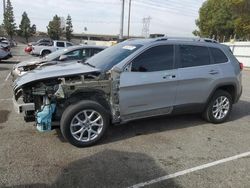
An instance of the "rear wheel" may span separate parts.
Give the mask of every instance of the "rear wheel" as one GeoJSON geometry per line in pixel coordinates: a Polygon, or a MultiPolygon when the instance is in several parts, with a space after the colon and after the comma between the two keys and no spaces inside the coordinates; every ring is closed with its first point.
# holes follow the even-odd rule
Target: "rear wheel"
{"type": "Polygon", "coordinates": [[[203,117],[209,122],[214,123],[216,124],[225,122],[229,117],[232,109],[232,97],[228,92],[221,90],[217,90],[214,95],[208,104],[203,114],[203,117]]]}
{"type": "Polygon", "coordinates": [[[42,50],[41,56],[43,56],[43,57],[51,53],[52,52],[48,50],[44,50],[43,52],[42,50]]]}
{"type": "Polygon", "coordinates": [[[61,131],[65,139],[69,141],[73,145],[79,147],[83,147],[90,146],[94,144],[101,139],[106,131],[109,124],[109,118],[108,114],[102,105],[94,101],[89,101],[81,101],[76,104],[69,106],[64,112],[61,119],[60,125],[61,131]]]}

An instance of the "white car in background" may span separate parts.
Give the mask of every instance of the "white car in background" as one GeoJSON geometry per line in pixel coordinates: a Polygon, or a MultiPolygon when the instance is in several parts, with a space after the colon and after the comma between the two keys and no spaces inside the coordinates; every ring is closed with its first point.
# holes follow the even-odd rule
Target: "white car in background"
{"type": "Polygon", "coordinates": [[[40,43],[36,45],[32,45],[32,49],[31,54],[34,55],[45,56],[55,51],[72,46],[73,46],[73,43],[72,43],[65,41],[60,41],[56,40],[49,43],[45,43],[47,44],[41,43],[40,43]]]}

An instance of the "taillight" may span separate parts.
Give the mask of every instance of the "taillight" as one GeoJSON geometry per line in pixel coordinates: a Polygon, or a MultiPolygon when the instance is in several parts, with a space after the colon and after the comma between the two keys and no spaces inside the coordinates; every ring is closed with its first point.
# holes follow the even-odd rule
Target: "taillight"
{"type": "Polygon", "coordinates": [[[244,67],[243,63],[239,63],[240,69],[242,71],[244,67]]]}
{"type": "Polygon", "coordinates": [[[1,49],[3,49],[3,50],[7,52],[11,50],[10,49],[6,47],[1,49]]]}

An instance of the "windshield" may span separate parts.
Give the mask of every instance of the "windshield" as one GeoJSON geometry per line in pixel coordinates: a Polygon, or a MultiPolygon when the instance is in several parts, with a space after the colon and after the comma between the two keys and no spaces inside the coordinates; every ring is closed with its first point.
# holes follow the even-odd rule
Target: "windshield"
{"type": "Polygon", "coordinates": [[[141,47],[143,45],[137,44],[130,44],[126,42],[124,42],[108,48],[97,54],[88,60],[87,63],[88,63],[95,67],[105,71],[110,70],[113,66],[117,64],[133,53],[141,47]]]}
{"type": "Polygon", "coordinates": [[[70,49],[60,49],[62,50],[58,50],[52,53],[51,53],[44,57],[47,61],[53,61],[58,60],[59,57],[64,54],[70,51],[68,50],[70,49]]]}

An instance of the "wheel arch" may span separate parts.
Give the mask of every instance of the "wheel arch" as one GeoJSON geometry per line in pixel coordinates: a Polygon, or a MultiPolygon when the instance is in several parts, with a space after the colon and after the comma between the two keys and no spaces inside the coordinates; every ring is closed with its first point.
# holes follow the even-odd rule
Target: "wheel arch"
{"type": "Polygon", "coordinates": [[[50,51],[48,52],[52,53],[52,51],[48,49],[44,48],[46,49],[42,49],[40,52],[40,54],[41,56],[43,52],[46,51],[50,51]]]}
{"type": "Polygon", "coordinates": [[[237,91],[236,87],[237,88],[235,83],[231,82],[227,83],[221,84],[216,85],[210,94],[206,102],[206,104],[208,104],[215,93],[216,91],[221,90],[228,92],[232,97],[233,103],[235,103],[237,99],[237,91]]]}
{"type": "Polygon", "coordinates": [[[90,100],[98,102],[101,105],[106,109],[109,114],[111,114],[111,108],[110,104],[107,99],[108,96],[104,91],[96,89],[90,89],[86,90],[85,89],[81,90],[78,90],[74,92],[68,97],[67,102],[70,106],[70,104],[74,104],[79,101],[84,100],[90,100]]]}

